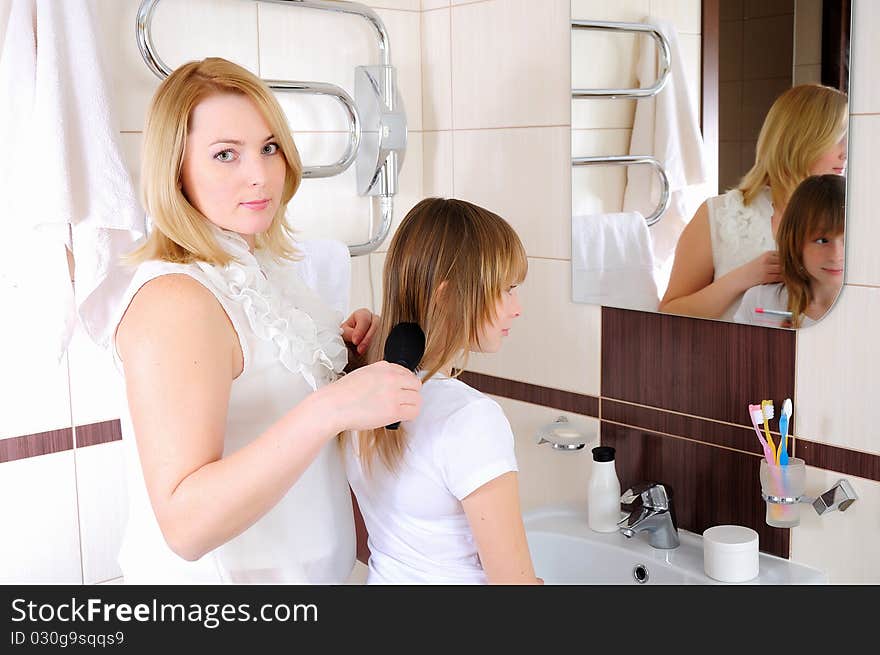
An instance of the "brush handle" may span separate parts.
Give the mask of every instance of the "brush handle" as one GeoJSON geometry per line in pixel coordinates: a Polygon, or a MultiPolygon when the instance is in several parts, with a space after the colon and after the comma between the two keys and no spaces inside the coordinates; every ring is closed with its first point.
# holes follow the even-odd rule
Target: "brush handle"
{"type": "Polygon", "coordinates": [[[779,465],[784,466],[788,464],[789,457],[787,451],[788,416],[786,414],[782,414],[779,421],[781,438],[778,454],[779,465]]]}

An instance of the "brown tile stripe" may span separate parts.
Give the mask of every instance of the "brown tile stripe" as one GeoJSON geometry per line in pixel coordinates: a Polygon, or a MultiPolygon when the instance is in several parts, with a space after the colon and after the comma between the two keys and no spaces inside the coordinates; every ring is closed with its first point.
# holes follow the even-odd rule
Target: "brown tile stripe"
{"type": "Polygon", "coordinates": [[[461,381],[485,393],[539,405],[550,407],[583,415],[595,417],[599,417],[599,401],[597,397],[535,385],[468,371],[464,371],[460,376],[461,381]]]}
{"type": "Polygon", "coordinates": [[[880,482],[880,455],[850,450],[845,448],[812,442],[806,439],[796,438],[795,443],[796,455],[805,461],[807,465],[813,467],[880,482]]]}
{"type": "Polygon", "coordinates": [[[77,448],[86,447],[121,440],[121,425],[119,419],[79,426],[76,426],[76,440],[77,448]]]}
{"type": "MultiPolygon", "coordinates": [[[[6,439],[0,439],[0,463],[2,463],[73,449],[73,431],[70,427],[62,429],[27,435],[6,439]]],[[[121,422],[117,419],[80,426],[76,426],[76,439],[78,448],[85,447],[107,443],[121,439],[121,422]]]]}
{"type": "Polygon", "coordinates": [[[616,468],[622,490],[642,481],[660,481],[672,488],[674,512],[679,527],[698,534],[715,525],[733,524],[751,527],[758,532],[760,551],[788,558],[790,554],[790,530],[769,527],[765,521],[766,506],[760,495],[759,469],[760,457],[683,439],[666,436],[639,429],[616,425],[602,420],[601,425],[601,442],[617,449],[616,468]]]}
{"type": "MultiPolygon", "coordinates": [[[[718,445],[762,456],[762,451],[753,430],[700,418],[685,416],[653,408],[637,406],[601,398],[601,416],[603,421],[611,421],[633,427],[690,439],[710,445],[718,445]]],[[[804,459],[807,465],[880,482],[880,455],[860,452],[840,447],[817,443],[795,437],[789,451],[804,459]]],[[[771,431],[775,436],[778,445],[778,433],[771,431]]]]}
{"type": "Polygon", "coordinates": [[[773,399],[780,403],[786,397],[794,398],[795,331],[602,307],[602,329],[601,396],[746,426],[750,425],[746,406],[762,399],[773,399]]]}
{"type": "Polygon", "coordinates": [[[72,428],[63,428],[55,430],[0,440],[0,463],[2,463],[69,450],[73,448],[72,428]]]}
{"type": "Polygon", "coordinates": [[[686,416],[652,408],[637,406],[601,398],[601,415],[603,420],[607,420],[653,431],[689,438],[709,444],[717,445],[752,453],[761,456],[763,452],[752,428],[746,428],[699,418],[686,416]]]}

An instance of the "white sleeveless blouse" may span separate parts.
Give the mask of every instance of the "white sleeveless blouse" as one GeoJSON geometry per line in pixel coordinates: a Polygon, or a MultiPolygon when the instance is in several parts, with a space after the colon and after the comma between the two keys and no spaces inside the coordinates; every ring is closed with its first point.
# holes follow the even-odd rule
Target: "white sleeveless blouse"
{"type": "MultiPolygon", "coordinates": [[[[774,210],[769,189],[766,188],[755,197],[750,205],[744,206],[742,191],[733,189],[720,196],[709,198],[707,203],[714,268],[714,279],[716,280],[732,270],[754,259],[764,252],[777,249],[772,232],[771,220],[774,210]]],[[[741,293],[731,304],[720,318],[731,321],[742,299],[741,293]]]]}
{"type": "MultiPolygon", "coordinates": [[[[244,358],[244,371],[232,382],[225,434],[224,457],[248,444],[312,391],[336,378],[348,359],[341,335],[342,315],[328,308],[299,277],[292,265],[279,264],[263,253],[251,254],[241,236],[218,229],[214,230],[220,244],[237,259],[223,268],[201,262],[183,265],[159,261],[144,262],[137,269],[120,306],[114,328],[137,291],[150,280],[165,274],[187,274],[211,291],[226,312],[238,336],[244,358]]],[[[128,482],[129,515],[119,559],[126,584],[280,583],[343,583],[349,576],[355,561],[355,535],[349,490],[339,449],[335,441],[328,443],[296,483],[272,509],[241,534],[195,561],[186,561],[174,553],[165,542],[149,500],[128,412],[121,420],[128,482]]],[[[113,353],[120,371],[121,366],[114,346],[113,353]]]]}

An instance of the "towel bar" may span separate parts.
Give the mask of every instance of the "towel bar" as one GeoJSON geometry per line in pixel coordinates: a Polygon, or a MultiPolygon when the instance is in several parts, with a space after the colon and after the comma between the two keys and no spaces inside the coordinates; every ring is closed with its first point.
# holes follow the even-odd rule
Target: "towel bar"
{"type": "Polygon", "coordinates": [[[603,98],[614,99],[650,97],[660,92],[667,82],[671,68],[671,59],[669,42],[659,29],[649,24],[618,22],[595,21],[572,19],[571,24],[572,29],[579,30],[595,30],[617,32],[637,32],[646,33],[652,36],[658,49],[660,57],[660,69],[657,80],[653,86],[642,88],[620,89],[572,89],[572,98],[603,98]]]}
{"type": "MultiPolygon", "coordinates": [[[[657,81],[650,87],[626,89],[572,89],[572,99],[592,98],[617,99],[633,98],[637,99],[654,96],[662,90],[666,84],[671,70],[671,59],[669,42],[660,30],[651,24],[596,21],[571,19],[571,29],[582,30],[602,30],[616,32],[629,32],[646,33],[653,37],[660,56],[660,68],[657,81]]],[[[661,180],[661,195],[656,209],[645,219],[648,227],[658,222],[668,207],[670,198],[668,177],[662,164],[655,158],[645,155],[572,157],[572,166],[600,165],[628,165],[645,164],[653,166],[661,180]]]]}
{"type": "Polygon", "coordinates": [[[657,173],[661,182],[661,195],[655,211],[645,218],[647,225],[650,226],[658,222],[668,207],[670,200],[669,183],[665,170],[657,159],[647,156],[610,156],[578,157],[572,159],[572,166],[609,165],[635,165],[642,164],[651,165],[657,173]]]}
{"type": "MultiPolygon", "coordinates": [[[[357,104],[343,88],[329,83],[266,79],[267,86],[276,91],[330,96],[340,103],[347,119],[349,137],[345,151],[334,164],[303,167],[303,178],[310,179],[331,177],[342,173],[356,161],[359,195],[377,196],[381,218],[377,232],[364,243],[348,245],[351,256],[367,254],[381,245],[390,230],[393,214],[393,197],[396,193],[399,172],[405,151],[407,132],[406,119],[396,82],[395,71],[391,64],[390,42],[387,31],[380,17],[370,8],[358,3],[339,0],[261,0],[265,2],[358,15],[364,18],[376,32],[381,61],[379,66],[362,66],[355,69],[358,104],[368,104],[369,125],[365,127],[357,104]],[[369,147],[364,147],[363,134],[368,135],[369,147]]],[[[151,37],[152,16],[160,0],[141,0],[136,19],[136,40],[142,57],[152,72],[162,80],[173,71],[158,56],[151,37]]],[[[371,201],[371,214],[376,204],[371,201]]]]}

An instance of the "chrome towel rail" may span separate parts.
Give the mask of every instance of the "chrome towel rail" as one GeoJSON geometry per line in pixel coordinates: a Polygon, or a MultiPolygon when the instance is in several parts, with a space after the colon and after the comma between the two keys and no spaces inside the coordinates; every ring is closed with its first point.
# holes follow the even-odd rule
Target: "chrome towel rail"
{"type": "MultiPolygon", "coordinates": [[[[325,178],[341,174],[357,161],[358,191],[360,195],[375,197],[371,203],[371,215],[377,200],[381,217],[377,232],[364,243],[349,245],[350,255],[355,256],[371,253],[385,240],[391,227],[393,215],[393,197],[397,190],[398,176],[407,140],[406,120],[396,82],[395,71],[391,64],[390,40],[383,22],[374,10],[362,4],[340,0],[261,0],[278,4],[358,15],[364,18],[375,31],[380,54],[381,65],[358,67],[355,72],[357,88],[370,96],[361,98],[357,93],[358,103],[342,88],[331,83],[263,79],[275,91],[329,96],[340,102],[348,123],[348,139],[345,151],[334,164],[303,167],[303,179],[325,178]],[[362,101],[368,105],[369,123],[365,128],[358,105],[362,101]],[[369,143],[364,147],[364,134],[369,143]]],[[[162,80],[173,71],[160,58],[153,43],[151,32],[153,13],[161,0],[142,0],[136,16],[136,41],[142,57],[152,72],[162,80]]]]}
{"type": "MultiPolygon", "coordinates": [[[[662,90],[668,81],[671,68],[671,58],[669,42],[659,29],[651,24],[596,21],[571,19],[571,28],[577,30],[598,30],[614,32],[648,33],[654,40],[659,52],[660,62],[657,80],[652,86],[643,88],[617,89],[594,89],[572,88],[572,99],[598,98],[607,99],[624,99],[628,98],[639,99],[654,96],[662,90]]],[[[661,180],[661,194],[655,211],[645,218],[648,227],[658,222],[668,207],[670,200],[670,195],[668,177],[662,164],[653,157],[644,155],[572,157],[572,166],[606,165],[652,165],[661,180]]]]}
{"type": "Polygon", "coordinates": [[[661,180],[661,195],[655,211],[645,218],[647,225],[650,226],[658,222],[668,207],[670,200],[669,182],[665,170],[658,160],[652,157],[644,156],[628,155],[624,156],[612,156],[578,157],[572,159],[572,166],[611,165],[623,166],[644,164],[652,166],[661,180]]]}
{"type": "Polygon", "coordinates": [[[624,32],[647,33],[653,38],[658,49],[660,57],[660,63],[657,82],[650,87],[625,89],[572,89],[572,98],[603,98],[616,99],[649,97],[655,95],[661,91],[667,82],[671,68],[671,59],[669,42],[659,29],[649,24],[582,20],[572,19],[571,24],[572,29],[579,30],[596,30],[614,32],[624,32]]]}

